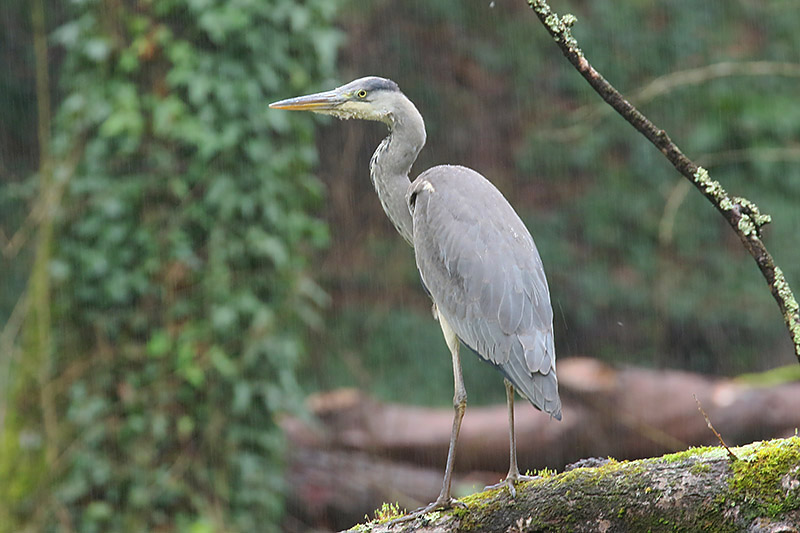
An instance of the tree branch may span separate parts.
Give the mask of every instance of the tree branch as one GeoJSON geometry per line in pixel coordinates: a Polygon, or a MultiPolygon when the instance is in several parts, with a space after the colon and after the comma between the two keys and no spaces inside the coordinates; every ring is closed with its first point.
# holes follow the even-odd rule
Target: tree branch
{"type": "Polygon", "coordinates": [[[729,223],[755,261],[770,288],[772,294],[778,305],[794,346],[795,354],[800,362],[800,308],[782,271],[776,264],[761,240],[760,228],[771,221],[769,214],[762,214],[754,203],[742,197],[731,197],[717,181],[711,179],[707,171],[685,156],[664,130],[657,127],[622,96],[585,58],[570,30],[576,19],[571,13],[560,17],[553,12],[545,0],[528,0],[529,4],[566,57],[597,93],[638,131],[654,144],[679,172],[691,182],[714,206],[729,223]]]}
{"type": "MultiPolygon", "coordinates": [[[[40,226],[30,280],[29,293],[32,300],[30,304],[33,315],[29,316],[31,333],[31,342],[28,352],[39,365],[38,372],[41,414],[45,438],[45,457],[48,464],[52,464],[57,456],[57,419],[54,399],[49,394],[44,385],[49,378],[52,362],[50,277],[49,266],[52,254],[53,230],[53,215],[49,214],[40,226]]],[[[47,197],[53,178],[53,163],[50,148],[50,139],[51,115],[45,17],[43,0],[35,0],[31,6],[36,72],[36,96],[38,116],[39,168],[39,188],[41,197],[47,197]]]]}
{"type": "MultiPolygon", "coordinates": [[[[700,85],[716,79],[728,77],[777,77],[800,78],[800,63],[761,61],[721,62],[669,73],[653,79],[646,84],[632,91],[629,101],[641,106],[684,87],[700,85]]],[[[591,103],[580,107],[570,113],[570,120],[574,125],[547,130],[548,137],[563,140],[570,140],[594,131],[596,123],[614,111],[608,105],[591,103]]],[[[758,155],[764,154],[770,160],[794,160],[798,157],[796,149],[790,147],[773,149],[752,149],[742,152],[751,157],[755,154],[749,152],[758,152],[758,155]]]]}

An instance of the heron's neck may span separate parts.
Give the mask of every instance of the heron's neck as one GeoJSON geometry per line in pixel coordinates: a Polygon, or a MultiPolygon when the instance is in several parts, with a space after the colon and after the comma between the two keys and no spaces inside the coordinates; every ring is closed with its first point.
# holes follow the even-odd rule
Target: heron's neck
{"type": "Polygon", "coordinates": [[[425,143],[426,135],[423,118],[410,100],[404,98],[389,122],[390,133],[381,143],[375,152],[370,163],[371,179],[385,212],[400,234],[413,246],[412,235],[412,220],[406,200],[406,193],[410,183],[409,173],[414,162],[425,143]]]}

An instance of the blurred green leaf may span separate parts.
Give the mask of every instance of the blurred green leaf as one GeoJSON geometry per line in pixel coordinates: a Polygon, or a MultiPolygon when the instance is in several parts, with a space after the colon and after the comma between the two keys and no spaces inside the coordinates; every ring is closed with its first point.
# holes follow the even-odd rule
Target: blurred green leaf
{"type": "Polygon", "coordinates": [[[165,331],[155,331],[147,344],[147,350],[148,354],[154,357],[164,357],[171,348],[172,344],[170,337],[165,331]]]}

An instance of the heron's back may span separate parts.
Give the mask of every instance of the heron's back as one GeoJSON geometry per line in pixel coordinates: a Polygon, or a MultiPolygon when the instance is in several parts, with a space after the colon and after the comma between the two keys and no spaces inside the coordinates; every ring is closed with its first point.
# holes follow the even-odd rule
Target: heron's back
{"type": "Polygon", "coordinates": [[[548,288],[541,260],[530,233],[502,194],[485,178],[473,170],[458,166],[437,166],[421,174],[409,187],[409,202],[412,206],[413,238],[417,265],[424,283],[441,313],[464,344],[497,367],[534,406],[560,420],[561,410],[557,387],[552,321],[553,317],[548,288]]]}

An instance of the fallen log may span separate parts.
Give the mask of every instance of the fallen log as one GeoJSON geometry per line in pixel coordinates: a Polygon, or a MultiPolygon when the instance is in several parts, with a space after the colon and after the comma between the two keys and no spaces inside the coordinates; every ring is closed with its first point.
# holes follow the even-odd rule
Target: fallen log
{"type": "MultiPolygon", "coordinates": [[[[695,395],[728,443],[734,445],[777,436],[790,436],[800,424],[800,383],[796,381],[765,387],[734,379],[711,377],[679,371],[631,368],[615,369],[598,361],[585,358],[570,358],[560,363],[559,374],[564,416],[562,423],[551,420],[523,401],[517,401],[516,426],[520,464],[532,468],[560,468],[583,457],[643,458],[681,450],[691,445],[714,444],[716,440],[698,411],[695,395]]],[[[283,426],[291,442],[313,448],[356,450],[398,461],[409,461],[419,466],[442,466],[449,439],[453,410],[380,403],[355,390],[340,390],[311,397],[308,403],[318,422],[315,427],[294,419],[284,419],[283,426]]],[[[459,442],[457,469],[503,472],[507,466],[507,422],[505,405],[485,407],[468,407],[459,442]]]]}
{"type": "MultiPolygon", "coordinates": [[[[790,382],[760,386],[748,381],[704,376],[685,372],[628,368],[616,369],[592,359],[574,358],[559,362],[559,374],[564,416],[563,422],[553,421],[523,401],[517,402],[516,416],[518,453],[521,469],[560,469],[585,457],[613,457],[624,460],[651,457],[700,445],[718,444],[695,403],[694,395],[726,442],[731,446],[756,440],[790,436],[800,424],[800,382],[790,382]]],[[[347,527],[388,500],[410,509],[433,500],[439,491],[452,419],[452,409],[436,409],[381,403],[355,390],[340,390],[311,397],[308,403],[316,422],[287,418],[281,422],[291,444],[288,478],[291,513],[299,522],[333,530],[347,527]]],[[[468,494],[498,480],[507,469],[508,453],[506,408],[502,406],[468,407],[459,441],[454,485],[456,497],[468,494]]]]}
{"type": "MultiPolygon", "coordinates": [[[[483,532],[550,532],[573,531],[577,533],[624,531],[672,532],[677,531],[747,531],[753,533],[796,533],[800,524],[800,438],[793,437],[734,448],[735,460],[721,447],[696,449],[657,458],[626,462],[609,461],[601,467],[578,468],[559,474],[546,475],[523,485],[513,500],[505,490],[495,490],[470,496],[462,500],[466,508],[431,513],[405,524],[375,523],[355,527],[349,531],[442,533],[460,531],[483,532]]],[[[397,518],[400,514],[383,517],[387,519],[397,518]]]]}

